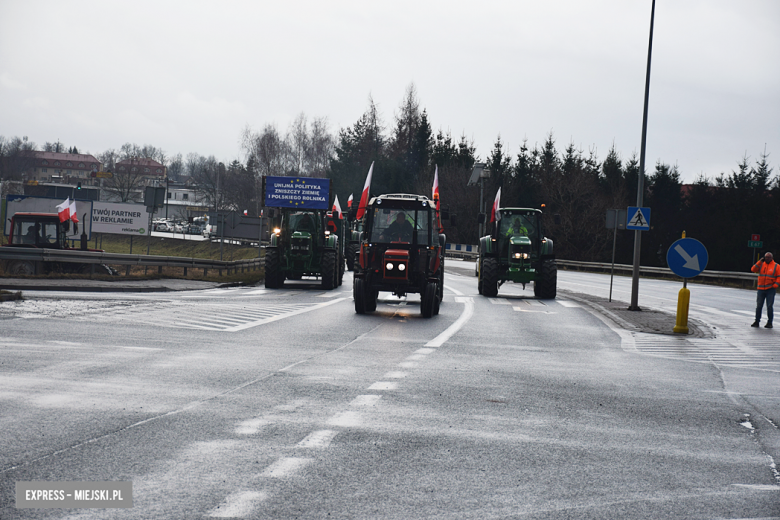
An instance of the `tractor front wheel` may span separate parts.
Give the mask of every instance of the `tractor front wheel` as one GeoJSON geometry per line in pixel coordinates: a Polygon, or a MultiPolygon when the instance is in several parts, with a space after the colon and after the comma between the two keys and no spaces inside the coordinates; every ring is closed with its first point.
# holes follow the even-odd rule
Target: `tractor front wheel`
{"type": "Polygon", "coordinates": [[[279,251],[274,248],[267,248],[265,255],[265,288],[279,288],[283,282],[282,274],[280,271],[280,266],[279,251]]]}
{"type": "Polygon", "coordinates": [[[437,284],[434,282],[428,282],[422,295],[421,304],[421,311],[424,318],[429,318],[436,314],[437,300],[437,284]]]}
{"type": "Polygon", "coordinates": [[[321,264],[321,287],[325,290],[330,290],[334,288],[336,284],[337,278],[336,252],[331,250],[323,252],[321,264]]]}
{"type": "Polygon", "coordinates": [[[534,282],[534,293],[537,298],[544,299],[555,299],[557,292],[557,265],[554,259],[548,259],[543,261],[542,262],[536,279],[534,282]]]}
{"type": "Polygon", "coordinates": [[[365,280],[361,278],[355,278],[353,285],[353,297],[355,306],[355,310],[357,314],[364,314],[367,312],[366,303],[366,299],[365,280]]]}
{"type": "Polygon", "coordinates": [[[498,290],[498,258],[486,257],[482,261],[480,272],[481,293],[488,297],[493,297],[497,296],[498,290]]]}

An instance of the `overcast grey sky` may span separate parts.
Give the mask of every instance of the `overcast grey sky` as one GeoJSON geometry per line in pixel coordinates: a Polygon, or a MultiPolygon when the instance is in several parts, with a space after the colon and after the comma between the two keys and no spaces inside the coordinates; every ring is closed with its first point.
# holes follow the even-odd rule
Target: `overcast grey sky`
{"type": "MultiPolygon", "coordinates": [[[[570,141],[585,151],[595,148],[602,160],[613,142],[624,159],[639,151],[651,0],[526,0],[465,2],[416,0],[368,1],[335,0],[267,2],[231,1],[90,1],[0,0],[0,136],[27,136],[39,145],[56,140],[94,154],[129,142],[155,145],[170,154],[195,152],[225,161],[242,158],[239,142],[243,128],[275,123],[283,133],[298,114],[328,118],[333,133],[354,123],[365,110],[371,95],[389,127],[407,86],[412,82],[434,128],[471,138],[484,158],[500,133],[507,151],[516,154],[523,139],[540,144],[552,130],[561,151],[570,141]]],[[[780,0],[657,0],[656,10],[647,152],[648,170],[658,160],[678,165],[685,181],[732,171],[745,153],[754,161],[766,149],[777,174],[780,153],[780,0]]]]}

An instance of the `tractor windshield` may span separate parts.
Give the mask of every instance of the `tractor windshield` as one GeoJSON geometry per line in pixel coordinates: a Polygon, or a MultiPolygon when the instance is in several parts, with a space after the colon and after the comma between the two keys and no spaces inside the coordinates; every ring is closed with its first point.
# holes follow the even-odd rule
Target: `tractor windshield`
{"type": "Polygon", "coordinates": [[[508,215],[504,215],[500,222],[499,233],[500,237],[505,238],[510,238],[513,236],[526,236],[530,238],[533,243],[537,232],[534,215],[521,215],[517,214],[513,215],[508,215]]]}
{"type": "Polygon", "coordinates": [[[58,222],[54,221],[16,220],[13,232],[13,244],[18,244],[33,245],[41,247],[50,247],[59,243],[59,238],[60,226],[58,222]]]}
{"type": "Polygon", "coordinates": [[[430,220],[428,211],[412,209],[396,209],[376,207],[373,212],[372,227],[370,241],[382,243],[412,243],[420,245],[430,245],[430,220]]]}
{"type": "Polygon", "coordinates": [[[297,212],[289,215],[290,229],[291,233],[297,231],[304,232],[312,234],[316,231],[316,226],[314,218],[310,213],[297,212]]]}

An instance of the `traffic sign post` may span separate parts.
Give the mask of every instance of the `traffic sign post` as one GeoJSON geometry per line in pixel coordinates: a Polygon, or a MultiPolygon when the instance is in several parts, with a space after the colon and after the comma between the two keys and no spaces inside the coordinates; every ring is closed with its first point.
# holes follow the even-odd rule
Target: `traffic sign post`
{"type": "Polygon", "coordinates": [[[687,279],[695,277],[705,269],[708,262],[708,252],[702,243],[695,239],[685,237],[685,231],[683,237],[672,244],[667,253],[667,264],[673,272],[684,279],[684,284],[678,295],[677,318],[673,332],[688,334],[688,316],[690,297],[690,291],[687,287],[687,279]]]}
{"type": "Polygon", "coordinates": [[[756,234],[751,234],[751,238],[748,242],[748,247],[753,249],[751,257],[751,263],[755,262],[758,257],[757,250],[763,247],[763,243],[760,239],[760,235],[756,234]]]}

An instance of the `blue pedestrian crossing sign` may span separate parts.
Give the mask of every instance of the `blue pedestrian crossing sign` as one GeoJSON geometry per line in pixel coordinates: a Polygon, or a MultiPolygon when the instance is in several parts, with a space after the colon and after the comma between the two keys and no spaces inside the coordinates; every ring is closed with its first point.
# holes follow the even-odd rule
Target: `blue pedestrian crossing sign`
{"type": "Polygon", "coordinates": [[[628,207],[627,212],[627,222],[626,229],[631,230],[638,230],[645,231],[650,229],[650,217],[651,209],[646,207],[628,207]]]}
{"type": "Polygon", "coordinates": [[[682,238],[672,244],[667,253],[667,263],[670,269],[676,274],[684,278],[691,278],[697,276],[705,269],[708,262],[708,254],[704,245],[698,240],[691,238],[682,238]]]}

